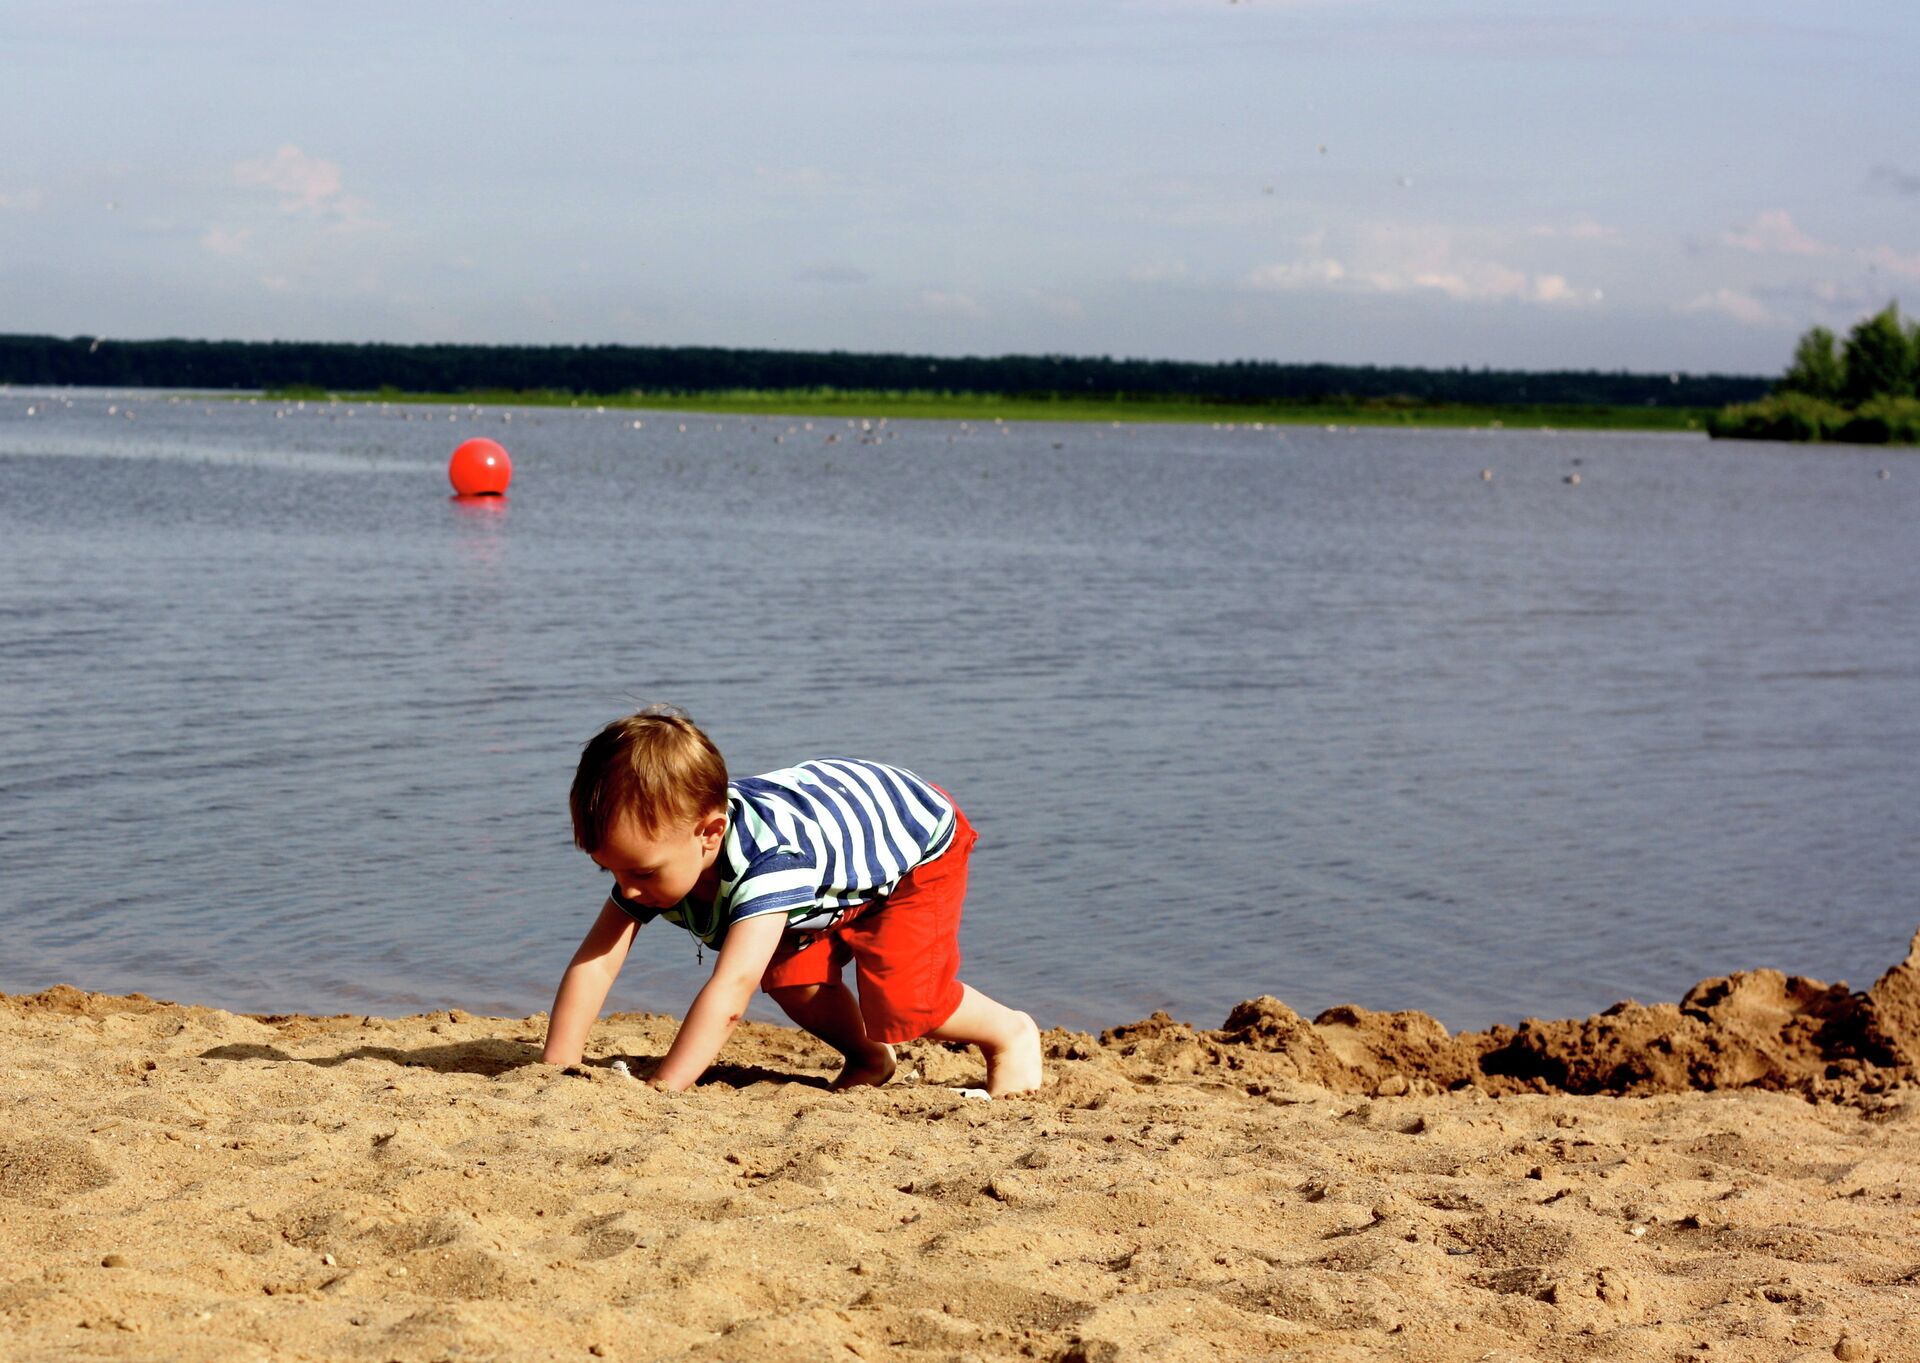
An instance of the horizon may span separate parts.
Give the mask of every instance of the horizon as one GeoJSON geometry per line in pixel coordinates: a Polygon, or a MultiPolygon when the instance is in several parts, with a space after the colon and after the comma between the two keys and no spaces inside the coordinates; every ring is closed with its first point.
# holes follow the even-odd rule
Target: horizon
{"type": "Polygon", "coordinates": [[[1676,15],[1649,0],[1544,15],[1519,0],[1465,0],[1439,10],[1415,0],[1069,0],[1039,8],[998,0],[904,10],[867,0],[793,9],[731,1],[654,13],[599,2],[531,16],[504,3],[343,6],[318,30],[300,14],[219,0],[164,11],[122,0],[77,7],[26,0],[0,59],[0,111],[27,134],[0,174],[0,298],[13,333],[409,344],[619,345],[954,355],[1142,355],[1182,362],[1737,374],[1778,374],[1808,326],[1842,330],[1920,283],[1920,149],[1903,101],[1920,13],[1880,0],[1807,19],[1804,8],[1770,0],[1724,15],[1676,15]]]}

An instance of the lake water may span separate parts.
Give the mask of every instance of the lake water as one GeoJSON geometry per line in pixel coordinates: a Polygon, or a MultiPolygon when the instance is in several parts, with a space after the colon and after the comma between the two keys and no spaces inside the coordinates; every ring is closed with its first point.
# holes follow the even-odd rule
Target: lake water
{"type": "MultiPolygon", "coordinates": [[[[1427,1009],[1452,1027],[1590,1012],[1620,998],[1671,999],[1700,976],[1763,964],[1863,986],[1900,956],[1920,914],[1920,459],[1909,452],[1751,445],[1658,436],[917,422],[858,424],[580,410],[352,407],[0,389],[0,991],[70,983],[257,1011],[541,1010],[606,887],[570,840],[564,797],[580,744],[604,721],[650,699],[688,707],[742,774],[835,753],[899,762],[950,788],[981,830],[964,933],[965,978],[1053,1024],[1107,1026],[1159,1008],[1213,1026],[1236,999],[1271,991],[1306,1013],[1340,1002],[1427,1009]],[[454,443],[481,433],[508,444],[517,470],[507,502],[452,502],[443,470],[454,443]]],[[[611,1006],[681,1011],[699,980],[692,938],[660,925],[643,931],[611,1006]]]]}

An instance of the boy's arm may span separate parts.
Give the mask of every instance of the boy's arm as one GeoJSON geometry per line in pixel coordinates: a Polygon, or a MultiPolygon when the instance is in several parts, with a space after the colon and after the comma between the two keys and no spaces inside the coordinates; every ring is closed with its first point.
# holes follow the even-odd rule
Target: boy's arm
{"type": "Polygon", "coordinates": [[[565,973],[552,1008],[542,1062],[566,1066],[580,1062],[587,1037],[625,960],[639,924],[609,899],[575,953],[565,973]]]}
{"type": "Polygon", "coordinates": [[[719,952],[712,976],[696,996],[672,1045],[650,1081],[655,1088],[676,1092],[690,1087],[712,1063],[745,1010],[780,941],[787,922],[786,913],[772,912],[733,922],[719,952]]]}

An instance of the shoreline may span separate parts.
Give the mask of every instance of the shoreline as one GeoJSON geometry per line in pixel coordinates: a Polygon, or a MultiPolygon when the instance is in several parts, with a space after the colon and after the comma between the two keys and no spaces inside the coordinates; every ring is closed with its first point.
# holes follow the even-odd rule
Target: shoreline
{"type": "MultiPolygon", "coordinates": [[[[1198,1074],[1210,1069],[1314,1085],[1340,1093],[1476,1090],[1494,1097],[1555,1093],[1621,1097],[1752,1088],[1791,1093],[1813,1100],[1856,1104],[1920,1081],[1920,929],[1915,930],[1906,955],[1864,991],[1763,967],[1702,979],[1675,1002],[1620,1001],[1586,1018],[1537,1019],[1454,1032],[1418,1010],[1379,1011],[1342,1003],[1307,1019],[1275,996],[1263,995],[1236,1003],[1218,1028],[1201,1027],[1160,1012],[1098,1033],[1058,1026],[1042,1030],[1050,1059],[1089,1060],[1100,1054],[1152,1067],[1156,1073],[1198,1074]]],[[[512,1017],[438,1005],[415,1013],[263,1013],[179,1003],[138,992],[114,994],[58,984],[33,993],[0,993],[0,1006],[85,1017],[175,1010],[244,1020],[305,1035],[347,1027],[438,1026],[448,1020],[516,1033],[538,1053],[546,1013],[512,1017]]],[[[596,1028],[613,1025],[676,1026],[671,1015],[631,1011],[605,1013],[596,1028]]],[[[814,1042],[787,1024],[749,1020],[741,1025],[769,1034],[792,1033],[803,1050],[814,1042]]],[[[598,1064],[621,1058],[645,1064],[648,1057],[607,1055],[598,1064]]]]}
{"type": "Polygon", "coordinates": [[[0,384],[0,398],[120,398],[212,403],[246,403],[355,410],[419,406],[538,411],[544,410],[730,416],[768,420],[877,421],[906,420],[951,422],[988,428],[1007,423],[1129,427],[1195,425],[1225,430],[1384,429],[1529,434],[1665,434],[1706,440],[1710,408],[1631,405],[1470,402],[1382,399],[1250,400],[1071,395],[1030,397],[886,390],[719,390],[699,393],[629,392],[584,395],[555,390],[486,390],[431,392],[305,388],[226,389],[0,384]]]}
{"type": "Polygon", "coordinates": [[[1483,403],[1393,399],[1249,400],[1077,395],[1025,397],[984,394],[882,390],[719,390],[689,393],[639,391],[585,395],[560,390],[474,390],[469,392],[357,391],[315,389],[261,390],[260,400],[355,405],[441,405],[543,409],[630,411],[785,418],[916,420],[1135,425],[1196,424],[1228,429],[1292,428],[1330,425],[1424,429],[1669,433],[1705,436],[1709,408],[1591,404],[1483,403]]]}
{"type": "Polygon", "coordinates": [[[8,1083],[0,1132],[0,1325],[20,1357],[662,1359],[1405,1359],[1435,1363],[1687,1358],[1910,1363],[1920,1282],[1920,936],[1915,951],[1858,994],[1760,969],[1703,982],[1681,1004],[1623,1005],[1591,1018],[1450,1036],[1423,1015],[1334,1009],[1309,1023],[1274,999],[1247,1000],[1216,1030],[1157,1016],[1103,1033],[1048,1032],[1049,1082],[1040,1094],[987,1103],[955,1094],[980,1075],[976,1056],[922,1041],[903,1048],[902,1078],[881,1091],[825,1092],[833,1054],[792,1028],[746,1022],[704,1084],[662,1096],[628,1078],[666,1050],[673,1018],[616,1013],[596,1026],[586,1066],[569,1073],[534,1064],[544,1018],[254,1016],[63,987],[0,998],[8,1083]],[[1553,1079],[1632,1094],[1570,1094],[1553,1079]]]}

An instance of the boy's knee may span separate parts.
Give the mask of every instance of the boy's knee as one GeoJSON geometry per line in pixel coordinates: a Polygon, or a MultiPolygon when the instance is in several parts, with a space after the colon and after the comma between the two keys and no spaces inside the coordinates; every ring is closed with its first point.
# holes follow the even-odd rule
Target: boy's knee
{"type": "Polygon", "coordinates": [[[817,984],[805,985],[783,986],[770,988],[765,991],[774,1002],[784,1008],[790,1005],[803,1006],[817,995],[822,987],[817,984]]]}

